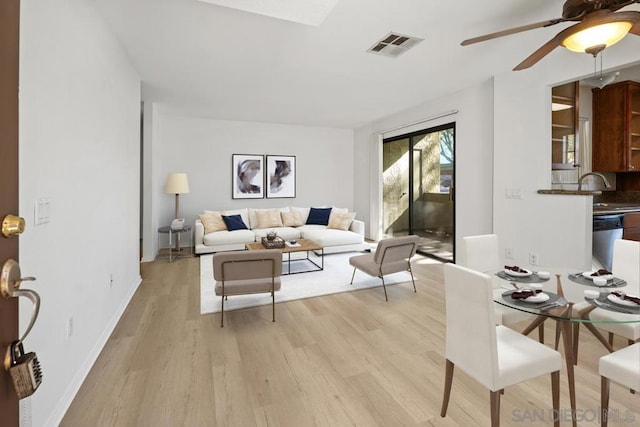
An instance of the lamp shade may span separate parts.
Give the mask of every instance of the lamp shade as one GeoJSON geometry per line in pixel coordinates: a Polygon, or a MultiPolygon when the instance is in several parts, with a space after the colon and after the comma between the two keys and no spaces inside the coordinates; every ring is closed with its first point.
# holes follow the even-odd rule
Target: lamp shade
{"type": "Polygon", "coordinates": [[[629,30],[633,27],[633,23],[629,21],[615,21],[589,27],[569,35],[563,40],[562,45],[568,49],[575,52],[587,52],[589,48],[602,47],[601,50],[618,42],[625,37],[629,30]]]}
{"type": "Polygon", "coordinates": [[[170,173],[167,178],[164,188],[164,192],[168,194],[180,194],[189,193],[189,186],[187,176],[185,173],[170,173]]]}

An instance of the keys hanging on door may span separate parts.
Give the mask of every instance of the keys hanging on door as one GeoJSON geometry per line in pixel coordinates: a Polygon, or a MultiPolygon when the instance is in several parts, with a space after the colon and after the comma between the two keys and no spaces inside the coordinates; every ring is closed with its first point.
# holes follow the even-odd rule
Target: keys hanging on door
{"type": "Polygon", "coordinates": [[[5,262],[0,273],[0,293],[4,298],[25,297],[32,301],[33,307],[30,321],[23,335],[17,340],[13,341],[7,350],[4,362],[4,369],[10,372],[17,395],[19,399],[29,396],[34,393],[41,383],[42,379],[42,373],[38,359],[34,352],[24,353],[23,342],[31,330],[39,314],[40,298],[37,292],[27,289],[19,289],[21,283],[25,281],[34,281],[36,277],[21,277],[20,265],[14,260],[10,259],[5,262]]]}

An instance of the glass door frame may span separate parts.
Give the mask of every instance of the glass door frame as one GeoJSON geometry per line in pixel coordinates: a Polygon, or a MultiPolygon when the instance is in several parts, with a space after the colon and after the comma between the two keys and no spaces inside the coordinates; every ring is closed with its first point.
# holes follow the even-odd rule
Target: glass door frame
{"type": "MultiPolygon", "coordinates": [[[[448,129],[453,129],[453,148],[452,175],[451,186],[449,191],[450,199],[453,203],[452,210],[452,259],[446,259],[433,254],[418,249],[418,253],[438,260],[444,262],[455,262],[456,256],[456,169],[457,143],[456,132],[456,121],[443,124],[418,130],[387,138],[380,138],[381,156],[381,161],[383,161],[384,155],[384,144],[406,139],[408,144],[409,160],[410,166],[408,169],[408,186],[407,193],[410,197],[409,201],[408,216],[408,234],[414,233],[415,222],[413,205],[414,183],[414,151],[415,143],[414,138],[417,136],[438,132],[448,129]]],[[[380,209],[381,227],[384,216],[384,203],[381,203],[380,209]]],[[[380,198],[383,199],[384,189],[384,184],[380,189],[380,198]]],[[[381,173],[385,172],[381,168],[381,173]]]]}

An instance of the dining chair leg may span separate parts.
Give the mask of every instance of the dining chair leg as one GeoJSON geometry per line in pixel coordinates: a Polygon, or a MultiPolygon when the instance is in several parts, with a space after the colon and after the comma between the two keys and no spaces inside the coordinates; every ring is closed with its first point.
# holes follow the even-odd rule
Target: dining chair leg
{"type": "Polygon", "coordinates": [[[491,418],[491,427],[500,427],[500,390],[497,391],[490,391],[490,396],[491,418]]]}
{"type": "Polygon", "coordinates": [[[272,322],[275,322],[275,292],[272,291],[271,293],[272,297],[272,322]]]}
{"type": "Polygon", "coordinates": [[[610,385],[610,381],[607,377],[601,376],[601,427],[607,427],[608,423],[608,411],[609,401],[610,385]]]}
{"type": "Polygon", "coordinates": [[[552,397],[553,415],[554,427],[559,427],[560,423],[560,400],[559,396],[560,392],[560,371],[555,372],[551,373],[552,391],[552,397]]]}
{"type": "Polygon", "coordinates": [[[350,284],[353,284],[354,276],[355,278],[356,267],[354,267],[354,268],[351,281],[350,284]]]}
{"type": "Polygon", "coordinates": [[[443,400],[441,410],[441,417],[445,417],[447,411],[451,390],[454,371],[455,364],[447,359],[445,369],[445,380],[443,396],[443,400]]]}

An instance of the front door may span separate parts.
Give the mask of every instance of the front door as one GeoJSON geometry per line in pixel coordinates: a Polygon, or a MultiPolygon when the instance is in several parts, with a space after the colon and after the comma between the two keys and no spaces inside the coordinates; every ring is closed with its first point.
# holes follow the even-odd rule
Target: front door
{"type": "MultiPolygon", "coordinates": [[[[1,0],[0,5],[0,157],[2,161],[0,168],[0,221],[8,214],[18,214],[18,73],[19,35],[19,0],[1,0]]],[[[18,307],[17,298],[4,299],[0,296],[0,422],[2,426],[15,427],[19,425],[18,400],[10,376],[4,368],[5,351],[12,341],[18,338],[18,307]]],[[[0,235],[0,268],[8,258],[18,260],[18,237],[5,238],[0,235]]]]}

